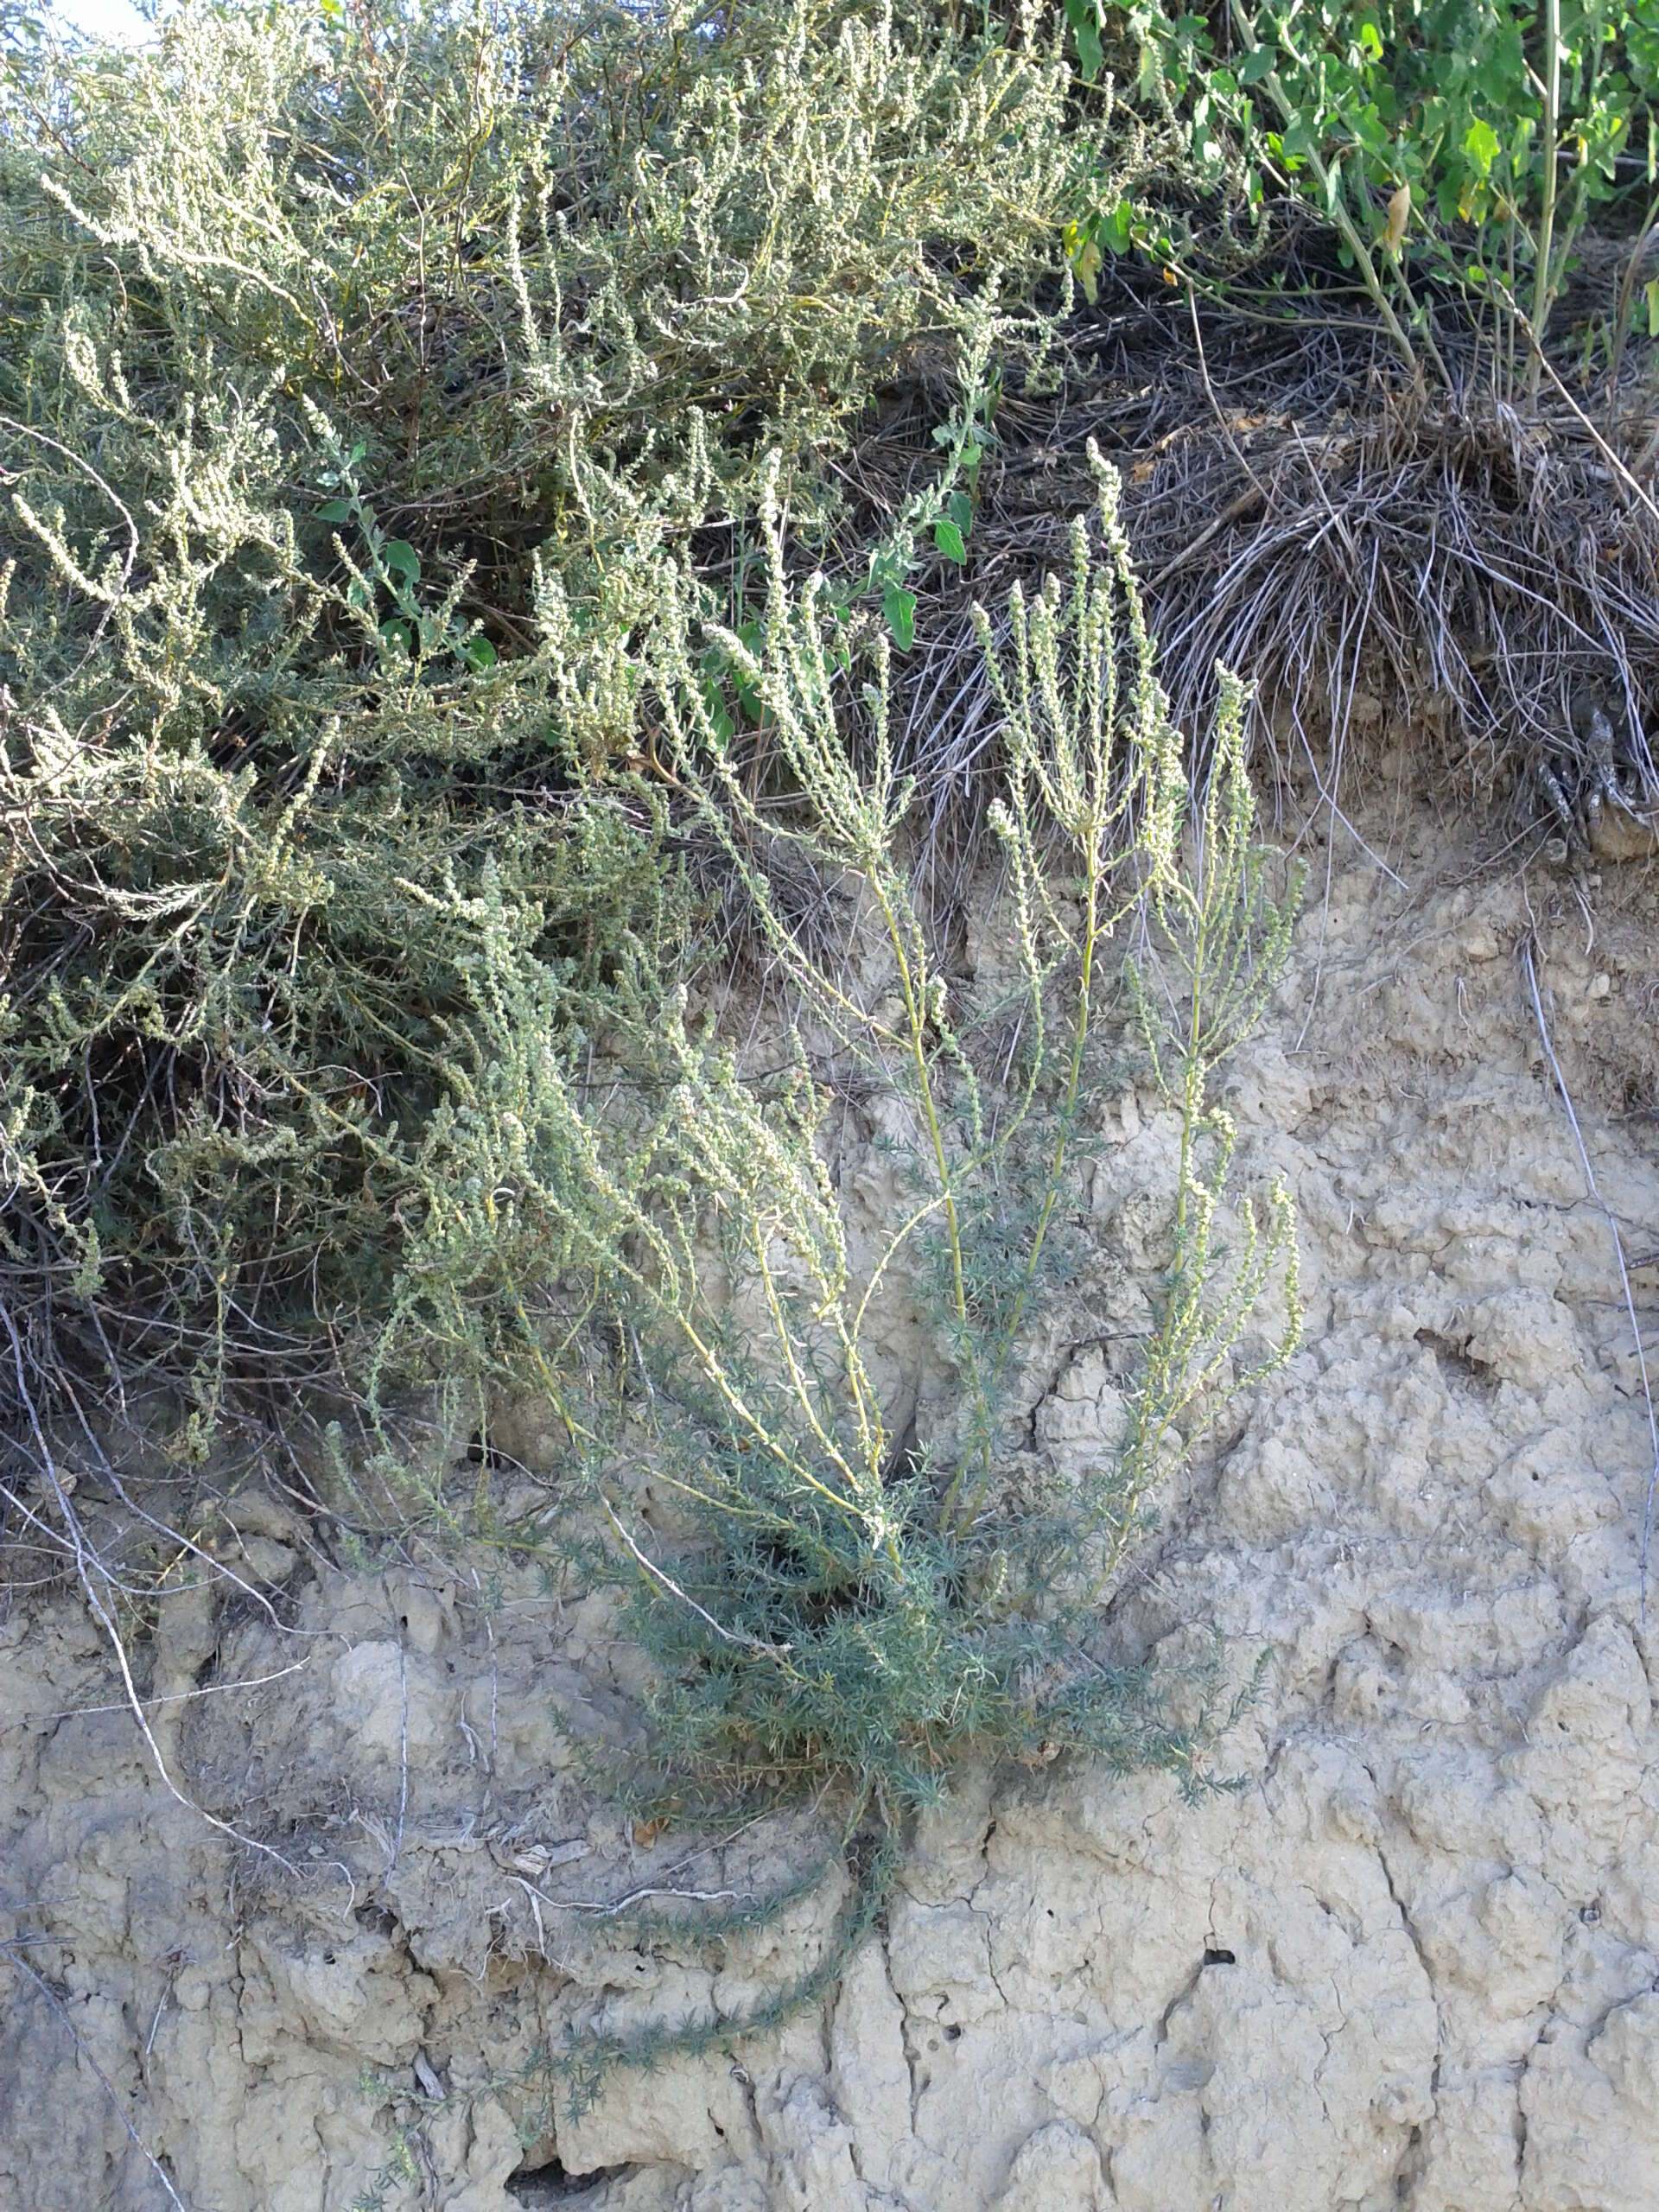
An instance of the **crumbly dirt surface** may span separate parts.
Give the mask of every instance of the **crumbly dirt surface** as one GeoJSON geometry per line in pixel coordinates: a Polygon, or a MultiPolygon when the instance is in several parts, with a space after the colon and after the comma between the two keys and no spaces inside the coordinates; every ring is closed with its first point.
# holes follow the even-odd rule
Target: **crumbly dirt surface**
{"type": "MultiPolygon", "coordinates": [[[[186,1795],[282,1857],[253,1853],[170,1796],[120,1698],[107,1647],[71,1594],[22,1592],[0,1622],[0,2204],[4,2211],[343,2212],[358,2202],[484,2212],[555,2204],[651,2212],[1652,2212],[1659,2160],[1659,1589],[1643,1612],[1639,1557],[1655,1445],[1613,1241],[1550,1071],[1517,945],[1533,943],[1542,1007],[1603,1199],[1621,1224],[1637,1320],[1659,1346],[1659,899],[1650,863],[1608,868],[1591,884],[1482,856],[1428,814],[1405,806],[1361,824],[1384,870],[1345,839],[1315,867],[1293,971],[1271,1020],[1228,1077],[1246,1178],[1283,1174],[1300,1205],[1306,1345],[1188,1476],[1115,1618],[1124,1648],[1179,1656],[1217,1631],[1236,1675],[1269,1653],[1264,1689],[1224,1747],[1242,1786],[1189,1809],[1161,1778],[1124,1783],[1082,1769],[968,1776],[918,1838],[889,1910],[826,2006],[745,2050],[613,2076],[577,2122],[523,2076],[570,2024],[622,2030],[713,2007],[734,2018],[823,1954],[842,1893],[827,1875],[759,1933],[702,1945],[641,1933],[615,1907],[655,1891],[669,1911],[777,1893],[823,1847],[806,1819],[704,1840],[649,1834],[606,1806],[605,1757],[631,1727],[632,1662],[605,1603],[560,1600],[533,1567],[349,1569],[278,1493],[251,1486],[220,1516],[220,1548],[255,1594],[185,1592],[143,1625],[140,1676],[156,1748],[186,1795]]],[[[1031,1447],[1063,1467],[1112,1448],[1156,1259],[1173,1132],[1150,1093],[1101,1095],[1087,1228],[1098,1258],[1033,1391],[1031,1447]]],[[[510,1447],[532,1465],[548,1444],[527,1414],[510,1447]]]]}

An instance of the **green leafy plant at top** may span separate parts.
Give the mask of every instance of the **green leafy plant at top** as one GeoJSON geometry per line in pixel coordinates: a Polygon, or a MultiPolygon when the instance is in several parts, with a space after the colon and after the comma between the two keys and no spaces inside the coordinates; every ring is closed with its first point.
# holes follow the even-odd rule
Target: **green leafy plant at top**
{"type": "MultiPolygon", "coordinates": [[[[1173,13],[1135,4],[1101,10],[1099,20],[1138,48],[1137,98],[1177,118],[1195,176],[1259,209],[1271,193],[1305,200],[1337,230],[1342,260],[1356,275],[1408,369],[1437,351],[1422,285],[1497,313],[1508,384],[1517,383],[1516,352],[1535,391],[1539,353],[1580,239],[1598,213],[1618,207],[1624,224],[1654,196],[1659,131],[1659,10],[1647,3],[1612,8],[1605,0],[1551,0],[1537,10],[1500,0],[1378,0],[1362,7],[1326,0],[1234,0],[1209,12],[1173,13]]],[[[1106,253],[1142,248],[1182,274],[1202,279],[1204,257],[1164,206],[1116,194],[1073,219],[1072,258],[1089,275],[1106,253]]],[[[1636,227],[1644,236],[1656,207],[1636,227]]]]}

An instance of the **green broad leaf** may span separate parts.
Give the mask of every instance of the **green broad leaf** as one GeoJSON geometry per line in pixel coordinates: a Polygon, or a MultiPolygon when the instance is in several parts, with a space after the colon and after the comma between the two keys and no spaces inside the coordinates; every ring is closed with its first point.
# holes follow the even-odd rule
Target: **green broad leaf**
{"type": "Polygon", "coordinates": [[[372,591],[361,581],[353,581],[348,588],[346,595],[348,605],[356,610],[366,612],[372,609],[373,603],[372,591]]]}
{"type": "Polygon", "coordinates": [[[1388,165],[1385,157],[1391,153],[1390,137],[1376,103],[1369,103],[1350,119],[1350,126],[1360,145],[1385,169],[1388,165]]]}
{"type": "Polygon", "coordinates": [[[1463,150],[1476,165],[1482,178],[1489,177],[1492,164],[1500,149],[1500,142],[1491,126],[1482,118],[1477,118],[1470,125],[1464,137],[1463,150]]]}
{"type": "Polygon", "coordinates": [[[1362,22],[1358,30],[1358,41],[1364,54],[1371,62],[1380,62],[1383,57],[1383,43],[1377,26],[1374,21],[1367,19],[1362,22]]]}
{"type": "Polygon", "coordinates": [[[703,702],[710,721],[721,741],[728,741],[734,735],[735,724],[724,702],[719,683],[708,680],[702,686],[703,702]]]}
{"type": "Polygon", "coordinates": [[[938,551],[957,565],[965,564],[966,547],[962,531],[954,520],[944,518],[934,527],[934,543],[938,551]]]}
{"type": "Polygon", "coordinates": [[[973,503],[968,493],[960,490],[951,492],[946,502],[946,510],[965,541],[971,533],[973,516],[973,503]]]}
{"type": "Polygon", "coordinates": [[[1236,72],[1237,81],[1241,86],[1250,87],[1262,82],[1275,69],[1277,59],[1276,50],[1273,46],[1263,45],[1254,48],[1242,60],[1236,72]]]}
{"type": "Polygon", "coordinates": [[[1096,0],[1065,0],[1065,11],[1075,38],[1081,72],[1086,82],[1092,82],[1101,66],[1103,56],[1096,0]]]}
{"type": "Polygon", "coordinates": [[[365,455],[366,449],[365,442],[359,440],[351,448],[346,457],[346,466],[348,469],[354,467],[365,455]]]}
{"type": "Polygon", "coordinates": [[[467,640],[461,649],[461,657],[470,669],[480,672],[495,665],[498,659],[496,650],[487,638],[477,636],[467,640]]]}
{"type": "Polygon", "coordinates": [[[335,524],[349,520],[353,512],[353,503],[346,499],[334,499],[327,503],[317,511],[316,519],[321,522],[335,524]]]}
{"type": "Polygon", "coordinates": [[[418,581],[421,571],[419,558],[411,544],[401,539],[395,538],[386,541],[381,557],[388,571],[396,575],[400,575],[410,585],[418,581]]]}
{"type": "Polygon", "coordinates": [[[1093,237],[1083,239],[1071,257],[1072,270],[1089,304],[1095,305],[1098,296],[1098,276],[1104,261],[1099,245],[1093,237]]]}
{"type": "Polygon", "coordinates": [[[406,658],[410,657],[412,650],[412,634],[408,624],[395,619],[390,619],[379,625],[379,634],[394,652],[399,652],[406,658]]]}
{"type": "Polygon", "coordinates": [[[896,586],[889,585],[883,594],[883,612],[894,642],[901,652],[908,652],[913,643],[916,597],[914,594],[896,586]]]}

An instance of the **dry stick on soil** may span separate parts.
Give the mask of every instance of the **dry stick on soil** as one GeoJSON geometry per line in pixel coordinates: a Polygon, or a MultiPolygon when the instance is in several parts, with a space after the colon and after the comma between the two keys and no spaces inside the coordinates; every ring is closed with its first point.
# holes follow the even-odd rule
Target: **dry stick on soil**
{"type": "Polygon", "coordinates": [[[1575,1138],[1590,1196],[1605,1217],[1611,1235],[1644,1395],[1653,1457],[1646,1489],[1640,1557],[1640,1603],[1643,1624],[1646,1622],[1649,1555],[1656,1484],[1659,1482],[1659,1426],[1623,1242],[1617,1218],[1600,1192],[1578,1117],[1545,1022],[1533,950],[1533,939],[1529,932],[1521,947],[1531,1001],[1541,1038],[1575,1138]]]}
{"type": "Polygon", "coordinates": [[[146,1716],[117,1622],[95,1586],[101,1581],[106,1590],[115,1587],[114,1579],[93,1547],[86,1541],[60,1478],[28,1383],[22,1344],[10,1313],[0,1304],[0,1319],[10,1341],[19,1396],[33,1433],[41,1471],[51,1484],[75,1568],[76,1577],[89,1609],[110,1645],[121,1677],[126,1701],[148,1749],[160,1780],[174,1800],[231,1840],[271,1859],[297,1878],[298,1870],[282,1853],[196,1804],[175,1782],[146,1716]]]}
{"type": "MultiPolygon", "coordinates": [[[[209,1696],[247,1690],[277,1681],[304,1669],[309,1663],[308,1658],[270,1673],[230,1681],[208,1684],[190,1690],[144,1699],[141,1702],[146,1710],[199,1700],[209,1696]]],[[[70,1708],[39,1716],[42,1722],[130,1711],[127,1702],[121,1700],[101,1705],[70,1708]]]]}
{"type": "Polygon", "coordinates": [[[1253,480],[1251,487],[1242,493],[1206,525],[1200,534],[1166,564],[1146,587],[1149,594],[1157,591],[1177,573],[1188,560],[1195,556],[1228,525],[1250,513],[1264,502],[1261,486],[1253,480]]]}
{"type": "Polygon", "coordinates": [[[780,1660],[787,1656],[791,1646],[728,1630],[701,1605],[642,1550],[619,1518],[604,1496],[599,1499],[613,1531],[646,1574],[674,1598],[685,1605],[725,1643],[758,1655],[780,1660]]]}
{"type": "Polygon", "coordinates": [[[30,1980],[62,2019],[79,2054],[104,2089],[117,2111],[125,2132],[157,2177],[176,2212],[189,2212],[189,2209],[178,2193],[168,2174],[144,2142],[125,2109],[118,2094],[90,2051],[61,2000],[43,1976],[20,1953],[23,1938],[0,1942],[0,1952],[16,1969],[30,1980]]]}

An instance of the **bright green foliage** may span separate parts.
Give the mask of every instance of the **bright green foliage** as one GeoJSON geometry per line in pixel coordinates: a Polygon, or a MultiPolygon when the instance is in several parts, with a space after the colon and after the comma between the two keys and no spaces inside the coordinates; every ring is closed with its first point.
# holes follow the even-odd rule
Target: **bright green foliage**
{"type": "MultiPolygon", "coordinates": [[[[1173,118],[1197,176],[1257,210],[1270,194],[1290,194],[1314,206],[1338,231],[1344,263],[1357,273],[1408,365],[1434,344],[1410,276],[1526,315],[1541,342],[1584,228],[1598,213],[1624,201],[1626,225],[1654,196],[1659,130],[1659,7],[1653,1],[1549,0],[1541,8],[1498,0],[1294,0],[1230,1],[1201,14],[1076,0],[1096,13],[1095,45],[1113,32],[1138,55],[1136,98],[1173,118]]],[[[1169,201],[1116,194],[1097,200],[1072,232],[1073,257],[1141,246],[1185,274],[1203,269],[1198,238],[1169,223],[1169,201]]]]}

